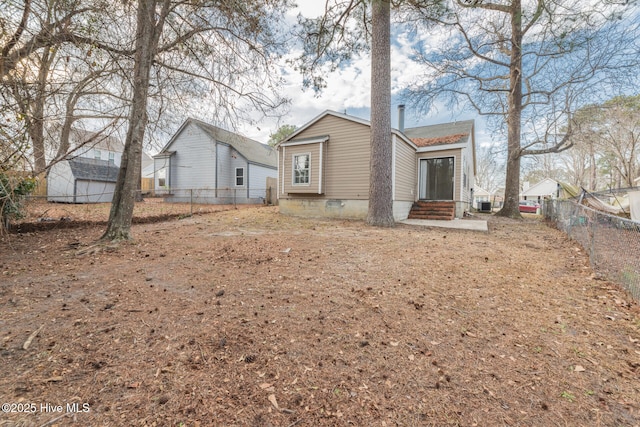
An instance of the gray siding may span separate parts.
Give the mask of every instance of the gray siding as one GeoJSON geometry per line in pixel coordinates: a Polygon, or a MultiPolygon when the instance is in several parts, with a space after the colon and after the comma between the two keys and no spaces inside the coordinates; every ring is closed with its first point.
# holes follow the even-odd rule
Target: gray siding
{"type": "Polygon", "coordinates": [[[276,178],[277,174],[277,170],[258,165],[249,164],[248,179],[250,191],[249,194],[249,198],[266,198],[266,182],[268,177],[276,178]]]}
{"type": "Polygon", "coordinates": [[[209,136],[207,135],[195,125],[190,124],[183,130],[173,144],[171,148],[175,153],[171,160],[171,185],[172,189],[215,188],[215,145],[209,136]]]}

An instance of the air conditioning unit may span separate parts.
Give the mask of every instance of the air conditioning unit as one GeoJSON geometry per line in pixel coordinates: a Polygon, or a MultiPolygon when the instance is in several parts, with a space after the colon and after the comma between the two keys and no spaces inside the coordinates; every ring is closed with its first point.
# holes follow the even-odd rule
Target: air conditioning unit
{"type": "Polygon", "coordinates": [[[478,211],[481,212],[491,212],[492,208],[491,207],[491,202],[487,201],[480,201],[482,202],[478,202],[478,211]]]}

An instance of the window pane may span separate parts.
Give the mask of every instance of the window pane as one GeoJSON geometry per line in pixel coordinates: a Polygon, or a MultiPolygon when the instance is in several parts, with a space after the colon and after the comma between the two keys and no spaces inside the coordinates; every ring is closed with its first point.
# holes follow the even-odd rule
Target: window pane
{"type": "Polygon", "coordinates": [[[309,171],[310,167],[310,156],[308,153],[303,155],[298,155],[294,156],[294,168],[293,172],[294,178],[294,184],[308,184],[310,175],[309,171]]]}

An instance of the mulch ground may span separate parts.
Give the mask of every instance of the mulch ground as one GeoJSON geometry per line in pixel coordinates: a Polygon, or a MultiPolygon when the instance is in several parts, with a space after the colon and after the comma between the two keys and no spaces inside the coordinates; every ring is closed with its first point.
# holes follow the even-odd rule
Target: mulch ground
{"type": "MultiPolygon", "coordinates": [[[[232,209],[133,225],[134,241],[96,251],[90,249],[105,227],[90,222],[82,226],[8,234],[0,237],[0,403],[8,403],[0,414],[0,426],[498,426],[640,426],[640,309],[616,284],[599,279],[590,268],[586,253],[559,231],[548,227],[539,219],[511,220],[487,216],[490,233],[399,225],[391,229],[372,228],[359,221],[301,219],[280,215],[276,206],[247,209],[232,209]]],[[[66,206],[76,220],[86,220],[66,206]]]]}

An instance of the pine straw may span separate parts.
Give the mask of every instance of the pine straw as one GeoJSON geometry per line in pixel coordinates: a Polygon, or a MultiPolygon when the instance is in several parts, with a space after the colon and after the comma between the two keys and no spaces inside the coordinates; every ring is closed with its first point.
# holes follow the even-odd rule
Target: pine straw
{"type": "MultiPolygon", "coordinates": [[[[3,401],[59,405],[88,402],[91,411],[63,418],[60,425],[146,426],[311,426],[576,425],[640,425],[640,313],[636,304],[616,285],[596,278],[583,251],[559,232],[534,219],[520,221],[490,217],[490,233],[398,226],[392,230],[367,227],[363,222],[308,220],[280,216],[276,207],[219,212],[165,222],[134,225],[135,242],[123,244],[114,251],[77,256],[78,251],[97,240],[102,229],[89,227],[5,236],[0,243],[2,278],[0,285],[0,384],[3,401]],[[44,323],[44,327],[24,351],[23,342],[44,323]]],[[[62,414],[39,412],[32,414],[2,414],[0,425],[43,425],[62,414]]]]}

